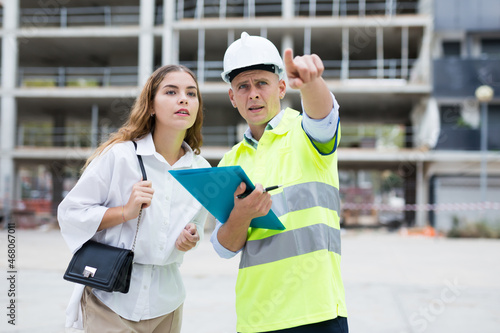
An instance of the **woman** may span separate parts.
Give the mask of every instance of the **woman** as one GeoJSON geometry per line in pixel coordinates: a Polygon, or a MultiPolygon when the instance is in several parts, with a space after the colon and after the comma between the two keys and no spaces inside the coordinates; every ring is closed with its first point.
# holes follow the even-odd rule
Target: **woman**
{"type": "Polygon", "coordinates": [[[90,157],[79,181],[58,207],[58,219],[63,237],[73,253],[89,239],[123,248],[131,248],[137,228],[137,218],[142,207],[143,211],[136,242],[130,289],[128,293],[107,292],[77,285],[67,310],[67,326],[81,327],[82,318],[85,332],[180,332],[182,307],[185,297],[185,291],[178,268],[185,252],[193,248],[200,239],[208,212],[167,172],[172,169],[210,167],[209,163],[198,154],[202,142],[201,129],[203,120],[201,95],[194,74],[184,66],[170,65],[159,68],[151,75],[137,99],[126,123],[90,157]],[[136,154],[142,155],[148,180],[143,182],[136,154]],[[138,144],[136,151],[132,140],[138,144]]]}

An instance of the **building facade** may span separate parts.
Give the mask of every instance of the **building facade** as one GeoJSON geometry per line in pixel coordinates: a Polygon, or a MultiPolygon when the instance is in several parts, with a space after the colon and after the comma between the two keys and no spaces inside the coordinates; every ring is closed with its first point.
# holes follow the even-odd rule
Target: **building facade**
{"type": "MultiPolygon", "coordinates": [[[[456,210],[447,215],[434,209],[442,204],[479,202],[480,180],[486,160],[489,187],[484,201],[494,201],[500,194],[498,181],[493,177],[500,174],[499,147],[500,112],[498,96],[489,102],[489,151],[482,151],[473,132],[462,134],[462,128],[451,123],[449,116],[472,121],[470,131],[478,131],[479,104],[469,90],[480,83],[498,83],[498,60],[483,57],[497,52],[500,29],[487,6],[498,6],[494,0],[482,0],[475,10],[491,18],[471,20],[464,14],[467,1],[392,0],[104,0],[4,0],[1,15],[1,95],[0,142],[1,147],[0,182],[4,215],[21,217],[29,214],[53,216],[58,204],[78,178],[81,166],[96,146],[122,123],[147,77],[160,65],[172,63],[185,64],[197,74],[204,100],[205,116],[203,155],[215,166],[225,152],[240,139],[245,126],[238,113],[232,108],[227,95],[228,86],[220,79],[224,50],[244,31],[269,38],[281,51],[291,46],[296,54],[317,53],[325,63],[324,77],[341,106],[342,140],[339,151],[343,223],[347,225],[371,225],[396,221],[410,225],[434,224],[448,228],[456,210]],[[450,184],[459,184],[464,176],[470,185],[459,187],[462,194],[451,197],[447,191],[455,192],[450,184]],[[477,75],[477,63],[483,64],[478,81],[470,84],[466,75],[477,75]],[[457,19],[450,20],[440,12],[454,9],[457,19]],[[457,25],[458,18],[465,20],[470,26],[457,25]]],[[[300,95],[289,88],[283,104],[300,110],[300,95]]],[[[479,211],[471,208],[467,211],[473,216],[479,211]]]]}

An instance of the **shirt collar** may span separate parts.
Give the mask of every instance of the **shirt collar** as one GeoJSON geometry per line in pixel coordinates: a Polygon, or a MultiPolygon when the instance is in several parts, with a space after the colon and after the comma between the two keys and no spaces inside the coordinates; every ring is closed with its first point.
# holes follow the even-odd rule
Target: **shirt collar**
{"type": "MultiPolygon", "coordinates": [[[[163,162],[167,163],[163,156],[156,152],[154,142],[152,137],[152,133],[148,133],[147,135],[140,139],[136,141],[137,145],[137,154],[143,156],[149,156],[153,155],[159,160],[163,162]]],[[[185,154],[171,167],[178,168],[191,167],[193,163],[194,153],[190,146],[183,140],[182,146],[185,152],[185,154]]]]}
{"type": "Polygon", "coordinates": [[[155,151],[154,141],[153,140],[152,135],[153,134],[149,133],[137,141],[136,140],[137,146],[137,154],[143,156],[154,155],[155,151]]]}
{"type": "MultiPolygon", "coordinates": [[[[284,110],[282,110],[274,117],[270,120],[266,126],[265,130],[272,130],[277,127],[283,117],[284,113],[284,110]]],[[[250,127],[248,127],[244,134],[244,138],[246,142],[252,146],[252,147],[257,148],[258,144],[258,142],[253,136],[251,132],[250,127]]]]}

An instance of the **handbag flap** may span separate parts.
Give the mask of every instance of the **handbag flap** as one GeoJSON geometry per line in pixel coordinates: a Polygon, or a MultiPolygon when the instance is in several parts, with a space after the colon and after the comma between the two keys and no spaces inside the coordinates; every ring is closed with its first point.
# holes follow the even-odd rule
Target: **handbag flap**
{"type": "Polygon", "coordinates": [[[131,250],[119,248],[92,241],[88,241],[76,252],[71,261],[64,277],[67,280],[88,285],[93,284],[97,288],[109,291],[121,291],[113,289],[117,287],[121,289],[117,284],[130,278],[130,272],[134,254],[131,250]]]}

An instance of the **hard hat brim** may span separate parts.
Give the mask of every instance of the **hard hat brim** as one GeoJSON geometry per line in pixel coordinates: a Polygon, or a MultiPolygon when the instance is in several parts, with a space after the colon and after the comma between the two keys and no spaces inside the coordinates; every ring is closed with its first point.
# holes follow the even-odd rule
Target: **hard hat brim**
{"type": "Polygon", "coordinates": [[[254,65],[240,68],[232,70],[232,71],[227,74],[227,77],[230,83],[238,74],[239,74],[246,71],[255,70],[263,70],[268,71],[272,73],[278,74],[276,71],[276,67],[275,65],[261,64],[256,64],[258,65],[254,65]]]}

